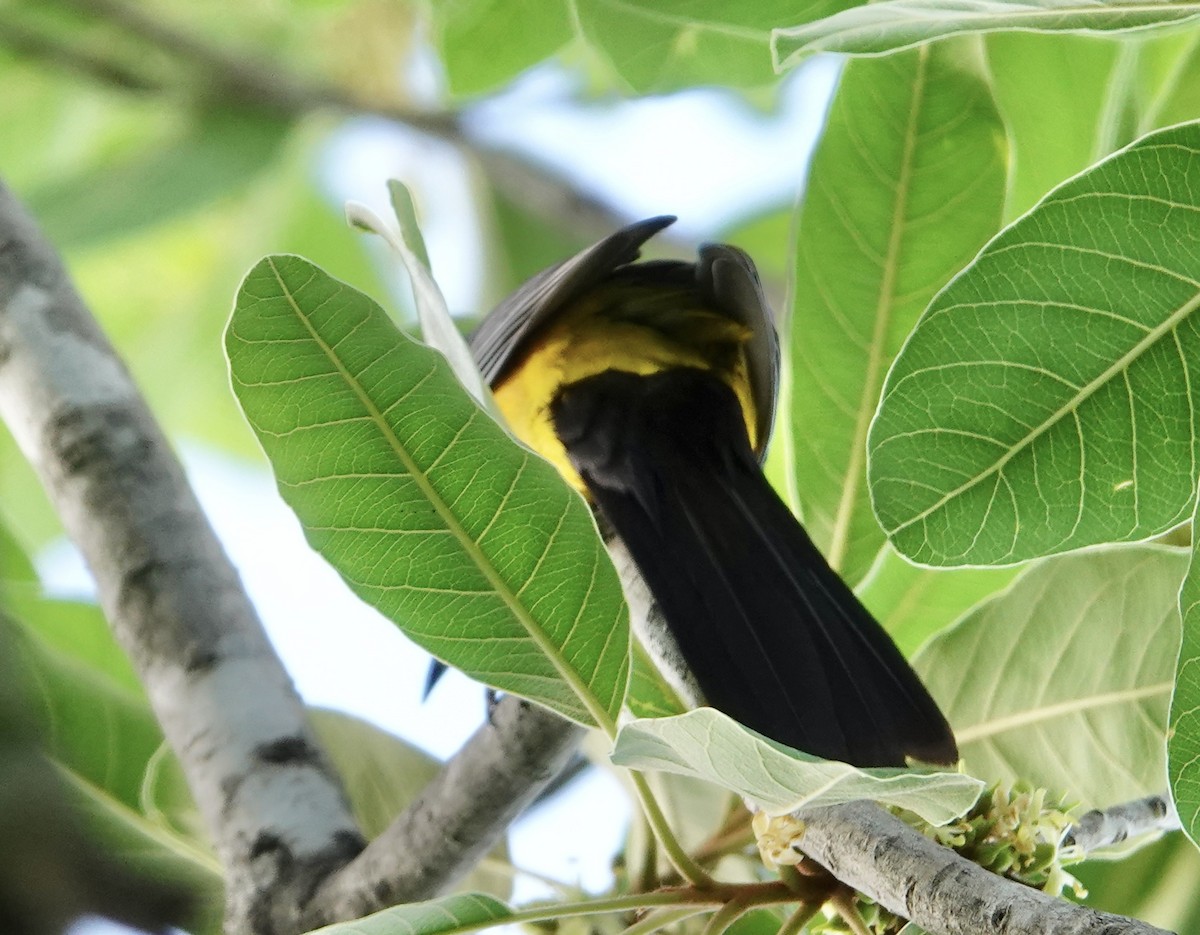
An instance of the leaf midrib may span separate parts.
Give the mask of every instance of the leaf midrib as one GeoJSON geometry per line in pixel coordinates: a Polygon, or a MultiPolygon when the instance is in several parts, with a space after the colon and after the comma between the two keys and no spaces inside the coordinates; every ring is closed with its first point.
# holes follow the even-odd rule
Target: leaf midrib
{"type": "Polygon", "coordinates": [[[960,745],[991,738],[1003,733],[1061,717],[1115,704],[1130,702],[1161,695],[1169,696],[1173,688],[1173,682],[1165,681],[1137,688],[1093,694],[1048,705],[1040,706],[989,720],[955,731],[956,738],[960,745]]]}

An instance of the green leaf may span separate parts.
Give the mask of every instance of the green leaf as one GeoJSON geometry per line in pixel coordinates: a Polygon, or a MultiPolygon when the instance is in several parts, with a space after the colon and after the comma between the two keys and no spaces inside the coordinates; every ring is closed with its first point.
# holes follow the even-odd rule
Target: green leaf
{"type": "Polygon", "coordinates": [[[442,763],[428,753],[374,725],[338,711],[316,709],[311,712],[312,722],[323,747],[335,764],[352,802],[355,817],[366,838],[371,840],[384,830],[401,810],[416,797],[441,768],[442,763]]]}
{"type": "Polygon", "coordinates": [[[1200,854],[1184,835],[1172,833],[1119,860],[1090,860],[1069,869],[1088,891],[1087,905],[1098,910],[1132,917],[1171,932],[1188,933],[1200,931],[1200,888],[1193,884],[1200,876],[1200,854]]]}
{"type": "Polygon", "coordinates": [[[815,52],[830,51],[862,55],[881,55],[954,35],[1011,30],[1046,32],[1122,32],[1184,22],[1200,16],[1200,3],[1186,2],[1159,3],[1142,0],[1033,0],[887,0],[877,3],[855,7],[816,22],[772,31],[772,55],[780,71],[793,66],[815,52]]]}
{"type": "Polygon", "coordinates": [[[930,642],[913,664],[953,725],[967,772],[989,781],[1021,779],[1066,795],[1088,807],[1102,807],[1161,791],[1165,769],[1165,728],[1181,629],[1175,595],[1188,561],[1185,551],[1155,546],[1135,546],[1100,550],[1048,560],[1030,567],[1009,589],[930,642]]]}
{"type": "Polygon", "coordinates": [[[274,468],[281,493],[300,519],[310,544],[333,565],[358,595],[391,619],[428,651],[489,685],[529,698],[581,723],[611,726],[624,699],[629,669],[629,624],[619,582],[584,502],[564,485],[554,468],[517,445],[464,392],[441,355],[397,331],[376,303],[298,257],[268,257],[251,270],[239,291],[225,340],[235,392],[274,468]]]}
{"type": "Polygon", "coordinates": [[[157,147],[143,149],[30,191],[27,202],[49,239],[61,248],[90,245],[108,238],[127,235],[145,227],[156,226],[177,215],[205,207],[219,197],[245,186],[256,174],[270,170],[291,125],[263,114],[220,111],[207,114],[178,139],[157,147]]]}
{"type": "Polygon", "coordinates": [[[1013,146],[1012,177],[1006,214],[1008,220],[1026,212],[1056,184],[1079,172],[1110,151],[1100,148],[1099,134],[1103,116],[1110,101],[1110,82],[1120,43],[1091,37],[1013,32],[992,35],[987,40],[988,60],[997,99],[1009,128],[1013,146]]]}
{"type": "Polygon", "coordinates": [[[1186,517],[1192,500],[1200,428],[1195,387],[1200,387],[1200,224],[1200,124],[1185,124],[1147,137],[1063,185],[987,245],[972,265],[935,298],[890,371],[869,439],[869,476],[875,512],[896,549],[916,562],[934,565],[1005,564],[1098,543],[1144,539],[1165,531],[1186,517]]]}
{"type": "Polygon", "coordinates": [[[627,701],[628,708],[635,717],[642,718],[662,717],[685,713],[687,708],[664,678],[641,643],[635,640],[633,646],[630,686],[627,701]]]}
{"type": "MultiPolygon", "coordinates": [[[[432,7],[434,41],[445,64],[452,94],[470,96],[493,90],[554,53],[574,38],[583,40],[631,90],[643,93],[669,91],[704,83],[749,88],[774,84],[777,78],[770,56],[771,29],[782,22],[796,22],[797,5],[786,0],[761,0],[755,3],[733,4],[720,0],[518,0],[436,0],[432,7]]],[[[805,21],[827,16],[849,7],[847,0],[815,0],[802,7],[805,21]]]]}
{"type": "MultiPolygon", "coordinates": [[[[403,244],[427,274],[431,272],[432,268],[427,249],[419,224],[416,206],[411,192],[407,186],[398,180],[390,179],[387,184],[390,201],[398,222],[403,244]]],[[[445,303],[443,298],[440,304],[444,307],[445,303]]],[[[436,292],[440,297],[440,289],[436,292]]]]}
{"type": "Polygon", "coordinates": [[[959,271],[999,227],[1005,194],[1006,143],[1002,123],[981,72],[976,46],[957,42],[880,60],[854,61],[847,66],[814,159],[799,219],[791,334],[792,377],[791,404],[796,484],[806,525],[832,566],[850,583],[861,581],[885,542],[871,509],[866,481],[866,437],[888,366],[934,293],[959,271]]]}
{"type": "Polygon", "coordinates": [[[143,697],[81,661],[49,646],[25,627],[17,628],[13,646],[20,670],[28,674],[30,685],[30,711],[45,735],[45,749],[56,761],[127,807],[139,807],[145,766],[163,744],[161,732],[143,697]]]}
{"type": "Polygon", "coordinates": [[[143,688],[128,658],[115,640],[99,607],[94,603],[44,597],[38,585],[13,586],[6,595],[8,608],[24,628],[37,636],[39,646],[44,646],[59,660],[73,660],[74,664],[84,666],[104,684],[123,688],[134,697],[144,698],[143,688]]]}
{"type": "Polygon", "coordinates": [[[573,34],[568,7],[562,0],[436,0],[431,5],[433,39],[445,68],[451,94],[472,96],[496,89],[527,68],[550,56],[571,39],[573,34]]]}
{"type": "Polygon", "coordinates": [[[910,656],[930,637],[944,629],[981,601],[1007,586],[1018,574],[1015,568],[989,569],[932,569],[911,565],[890,547],[886,547],[879,559],[856,593],[867,608],[883,625],[902,652],[910,656]]]}
{"type": "Polygon", "coordinates": [[[1143,44],[1139,50],[1139,64],[1146,97],[1140,115],[1142,132],[1200,117],[1200,30],[1194,29],[1168,34],[1157,40],[1143,44]]]}
{"type": "Polygon", "coordinates": [[[479,371],[466,341],[449,311],[445,298],[432,275],[428,254],[417,220],[415,204],[410,191],[403,183],[393,179],[388,181],[390,200],[399,225],[399,232],[394,230],[365,205],[353,202],[346,205],[347,219],[360,228],[380,235],[400,259],[409,279],[424,342],[442,353],[450,364],[456,379],[497,421],[503,423],[489,388],[479,371]]]}
{"type": "Polygon", "coordinates": [[[1179,605],[1182,616],[1182,643],[1177,661],[1175,677],[1175,691],[1171,701],[1168,740],[1168,775],[1171,792],[1184,832],[1200,847],[1200,540],[1195,534],[1197,520],[1193,517],[1193,547],[1191,561],[1179,595],[1179,605]]]}
{"type": "Polygon", "coordinates": [[[859,769],[847,764],[822,760],[777,744],[745,728],[715,709],[703,708],[676,717],[633,721],[620,728],[612,757],[615,764],[643,770],[658,770],[703,779],[750,799],[772,816],[812,806],[837,804],[860,799],[869,799],[911,810],[935,825],[944,823],[965,812],[975,801],[984,785],[974,778],[956,773],[924,773],[903,769],[859,769]]]}
{"type": "Polygon", "coordinates": [[[148,878],[181,885],[195,895],[197,917],[187,928],[196,935],[220,935],[224,905],[224,880],[220,863],[205,844],[179,835],[108,793],[102,788],[64,767],[60,770],[69,799],[86,819],[88,828],[105,850],[133,871],[148,878]]]}
{"type": "MultiPolygon", "coordinates": [[[[372,840],[386,829],[401,811],[414,801],[444,765],[436,758],[383,729],[351,715],[329,710],[311,709],[310,717],[323,749],[327,752],[346,791],[358,826],[368,840],[372,840]]],[[[508,867],[507,846],[503,840],[490,853],[491,861],[482,861],[454,888],[481,891],[505,900],[511,894],[513,872],[493,869],[498,863],[508,867]]]]}
{"type": "MultiPolygon", "coordinates": [[[[490,308],[536,274],[591,245],[594,240],[585,236],[565,219],[557,224],[533,210],[531,206],[511,197],[498,187],[490,187],[487,192],[487,206],[490,210],[487,219],[489,264],[492,279],[486,292],[494,298],[483,305],[490,308]]],[[[648,253],[655,245],[653,239],[646,247],[648,253]]]]}
{"type": "Polygon", "coordinates": [[[0,593],[5,595],[8,588],[15,583],[29,585],[37,582],[38,577],[33,565],[26,553],[11,532],[6,523],[0,520],[0,593]]]}
{"type": "Polygon", "coordinates": [[[460,894],[392,908],[352,921],[328,926],[314,931],[311,935],[404,935],[450,935],[475,931],[504,923],[513,913],[508,907],[494,898],[481,894],[460,894]]]}
{"type": "MultiPolygon", "coordinates": [[[[732,4],[721,0],[574,0],[583,36],[603,55],[629,87],[640,93],[668,91],[703,83],[717,83],[727,87],[753,87],[776,82],[769,55],[770,30],[777,24],[795,18],[796,5],[785,0],[761,0],[755,3],[732,4]]],[[[837,11],[846,5],[840,0],[817,0],[806,5],[806,16],[814,18],[837,11]]]]}

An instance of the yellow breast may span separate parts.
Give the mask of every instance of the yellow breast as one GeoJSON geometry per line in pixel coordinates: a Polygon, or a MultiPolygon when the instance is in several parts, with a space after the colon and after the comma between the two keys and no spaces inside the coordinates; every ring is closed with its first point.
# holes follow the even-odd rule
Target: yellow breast
{"type": "Polygon", "coordinates": [[[741,404],[752,447],[757,445],[756,420],[743,345],[750,336],[748,328],[718,312],[699,305],[695,295],[676,288],[637,284],[607,284],[565,309],[527,342],[528,349],[493,388],[496,401],[514,433],[522,442],[553,463],[567,481],[586,495],[586,490],[554,430],[549,411],[550,403],[563,386],[611,369],[646,375],[675,367],[692,367],[715,372],[734,390],[741,404]]]}

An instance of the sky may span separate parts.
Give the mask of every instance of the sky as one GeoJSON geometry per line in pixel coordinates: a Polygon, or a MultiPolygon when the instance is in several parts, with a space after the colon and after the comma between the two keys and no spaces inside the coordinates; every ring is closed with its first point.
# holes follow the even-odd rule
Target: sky
{"type": "MultiPolygon", "coordinates": [[[[519,150],[553,165],[630,219],[676,213],[681,234],[700,236],[759,211],[793,201],[838,72],[833,60],[815,59],[783,85],[777,109],[769,115],[751,111],[728,92],[700,90],[638,100],[580,105],[571,99],[572,79],[553,66],[534,69],[505,93],[474,108],[469,125],[485,141],[519,150]]],[[[306,546],[297,520],[279,498],[269,474],[183,440],[179,440],[189,477],[241,575],[277,649],[306,702],[358,714],[443,758],[452,754],[481,722],[485,709],[482,688],[458,673],[450,672],[425,703],[420,698],[429,657],[388,622],[353,596],[337,574],[306,546]]],[[[418,194],[431,262],[452,310],[474,310],[481,301],[484,253],[471,184],[462,159],[448,146],[371,119],[351,122],[327,145],[322,172],[332,202],[360,201],[389,217],[385,180],[400,177],[418,194]]],[[[624,835],[631,804],[613,774],[593,769],[564,794],[517,823],[509,836],[513,863],[547,877],[598,891],[608,886],[612,858],[624,835]]],[[[91,582],[74,548],[62,541],[40,556],[39,567],[51,591],[72,595],[90,594],[91,582]]],[[[110,935],[122,928],[89,920],[76,926],[73,935],[110,935]]],[[[514,897],[518,901],[545,894],[545,890],[523,878],[514,897]]]]}

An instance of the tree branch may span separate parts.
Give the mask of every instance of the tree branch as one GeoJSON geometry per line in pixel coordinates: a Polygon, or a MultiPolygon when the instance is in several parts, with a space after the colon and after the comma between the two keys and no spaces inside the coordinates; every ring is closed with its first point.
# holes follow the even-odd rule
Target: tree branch
{"type": "Polygon", "coordinates": [[[512,696],[503,697],[486,722],[405,812],[357,858],[320,886],[305,922],[311,928],[334,920],[355,918],[395,904],[434,898],[459,879],[499,840],[508,826],[571,759],[584,730],[547,710],[512,696]]]}
{"type": "Polygon", "coordinates": [[[1064,834],[1062,847],[1086,854],[1096,849],[1119,844],[1130,838],[1150,833],[1176,830],[1181,827],[1179,817],[1173,805],[1166,796],[1155,795],[1086,813],[1064,834]]]}
{"type": "MultiPolygon", "coordinates": [[[[263,63],[258,56],[222,48],[162,20],[127,0],[54,0],[58,4],[111,23],[146,42],[191,69],[190,80],[178,89],[201,99],[268,110],[295,119],[326,109],[348,115],[379,117],[452,144],[471,155],[497,190],[510,200],[548,222],[576,230],[584,240],[593,240],[630,220],[555,171],[516,154],[491,147],[473,138],[455,113],[415,109],[398,100],[368,98],[329,83],[292,73],[279,62],[263,63]]],[[[48,60],[62,61],[58,53],[48,60]]],[[[0,43],[8,41],[0,33],[0,43]]]]}
{"type": "Polygon", "coordinates": [[[30,27],[20,18],[0,10],[0,42],[16,54],[27,58],[50,62],[59,67],[122,90],[143,93],[164,91],[162,85],[136,69],[97,51],[69,44],[47,32],[30,27]]]}
{"type": "Polygon", "coordinates": [[[227,925],[231,932],[266,932],[273,915],[295,913],[317,881],[364,846],[338,782],[316,744],[304,708],[185,479],[180,466],[119,359],[77,296],[56,254],[9,191],[0,184],[0,412],[35,469],[95,577],[101,603],[117,637],[135,665],[156,714],[179,759],[227,874],[227,925]]]}
{"type": "Polygon", "coordinates": [[[799,815],[805,828],[794,845],[830,871],[834,876],[934,935],[1158,935],[1168,934],[1144,922],[1100,912],[1066,901],[996,875],[944,848],[868,801],[843,805],[806,810],[799,815]]]}

